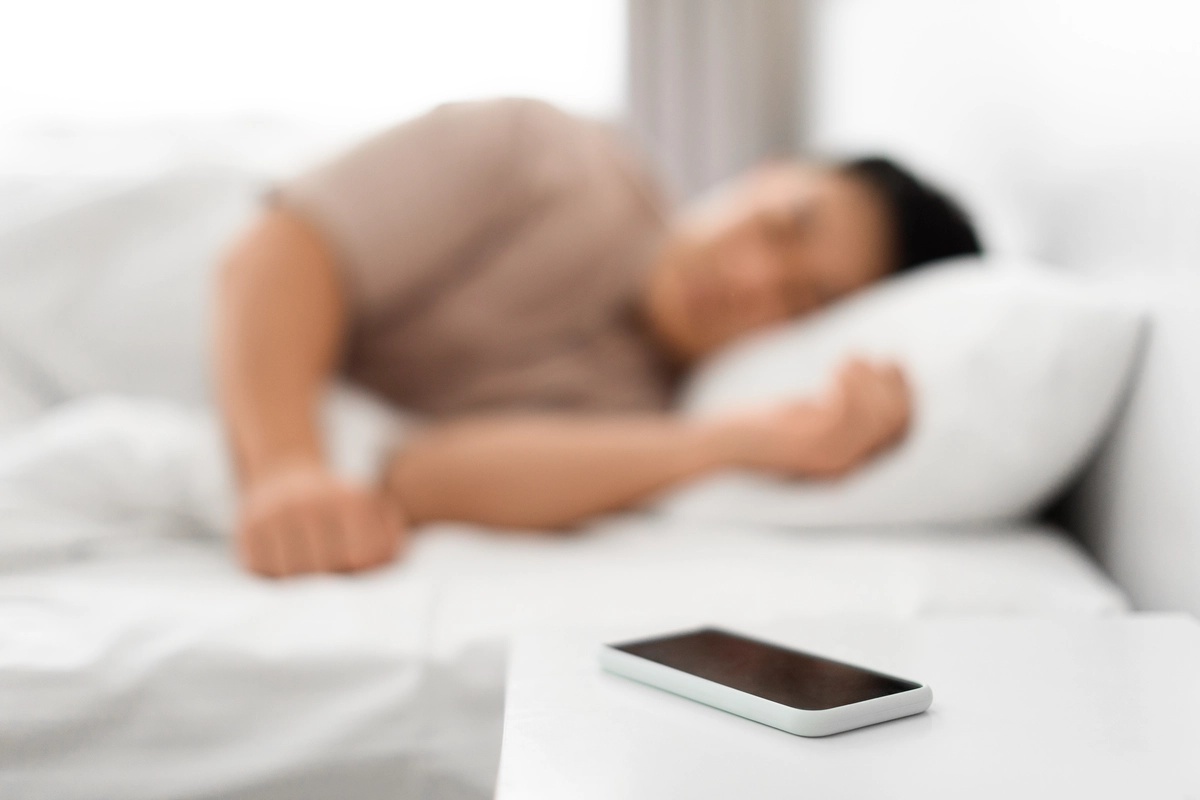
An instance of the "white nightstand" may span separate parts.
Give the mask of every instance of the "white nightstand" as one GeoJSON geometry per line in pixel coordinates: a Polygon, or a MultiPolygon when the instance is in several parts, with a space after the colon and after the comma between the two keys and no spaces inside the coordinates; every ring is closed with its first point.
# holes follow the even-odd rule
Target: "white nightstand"
{"type": "Polygon", "coordinates": [[[595,655],[599,643],[666,631],[619,631],[522,637],[514,644],[510,664],[497,800],[634,800],[798,798],[1190,798],[1200,800],[1200,623],[1190,616],[1148,614],[1103,618],[940,618],[913,622],[807,621],[744,629],[745,633],[929,683],[935,695],[928,713],[822,739],[803,739],[601,671],[595,655]]]}

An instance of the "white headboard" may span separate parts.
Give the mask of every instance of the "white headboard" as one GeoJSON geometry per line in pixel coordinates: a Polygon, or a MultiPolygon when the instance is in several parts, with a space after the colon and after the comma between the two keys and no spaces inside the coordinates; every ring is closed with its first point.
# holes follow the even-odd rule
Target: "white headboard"
{"type": "Polygon", "coordinates": [[[950,187],[976,212],[991,250],[1035,255],[1066,269],[1092,274],[1143,299],[1153,321],[1140,373],[1115,429],[1067,503],[1080,535],[1141,608],[1200,610],[1200,279],[1200,104],[1194,100],[1200,81],[1200,4],[1187,0],[860,0],[809,0],[810,60],[809,146],[828,152],[887,151],[950,187]]]}

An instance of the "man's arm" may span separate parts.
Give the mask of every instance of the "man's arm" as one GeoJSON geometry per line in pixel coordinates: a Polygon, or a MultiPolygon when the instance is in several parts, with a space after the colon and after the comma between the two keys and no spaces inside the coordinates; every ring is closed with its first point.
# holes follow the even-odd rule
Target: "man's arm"
{"type": "Polygon", "coordinates": [[[316,419],[318,404],[340,353],[348,317],[369,329],[390,316],[464,253],[536,208],[541,196],[533,164],[541,151],[528,123],[546,113],[544,104],[520,100],[448,104],[382,132],[336,158],[278,187],[274,209],[236,246],[225,267],[220,290],[217,355],[222,404],[238,461],[243,506],[237,537],[245,563],[253,570],[275,576],[317,571],[350,570],[384,562],[395,552],[399,538],[396,508],[378,490],[339,482],[324,465],[316,419]]]}
{"type": "Polygon", "coordinates": [[[897,367],[852,361],[842,370],[830,392],[812,401],[710,421],[690,421],[667,416],[593,418],[558,415],[504,416],[452,422],[436,427],[398,454],[389,469],[388,487],[413,521],[456,520],[511,527],[563,527],[596,514],[626,508],[670,486],[719,468],[744,468],[809,479],[839,477],[898,441],[904,435],[910,416],[909,392],[897,367]]]}
{"type": "Polygon", "coordinates": [[[271,210],[235,245],[224,266],[219,287],[216,356],[220,399],[235,454],[243,503],[237,534],[242,559],[253,571],[278,576],[307,571],[360,569],[390,560],[398,544],[399,528],[394,509],[373,489],[345,484],[328,471],[322,450],[317,411],[341,351],[346,323],[346,305],[333,256],[323,239],[305,221],[283,210],[271,210]]]}
{"type": "Polygon", "coordinates": [[[322,241],[305,223],[286,211],[274,210],[267,212],[229,254],[220,279],[217,330],[217,365],[220,396],[236,452],[240,483],[252,486],[282,469],[324,464],[317,421],[318,405],[341,348],[345,321],[345,305],[331,257],[322,241]]]}

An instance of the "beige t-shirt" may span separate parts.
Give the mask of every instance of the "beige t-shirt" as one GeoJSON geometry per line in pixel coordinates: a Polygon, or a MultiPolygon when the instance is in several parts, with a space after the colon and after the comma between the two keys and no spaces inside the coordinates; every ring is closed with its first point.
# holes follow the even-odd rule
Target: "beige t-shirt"
{"type": "Polygon", "coordinates": [[[445,105],[381,134],[338,159],[279,188],[275,200],[313,222],[335,248],[351,307],[351,328],[344,369],[348,377],[405,408],[436,416],[514,409],[621,411],[660,409],[668,403],[674,376],[640,320],[637,305],[647,270],[665,230],[668,211],[665,197],[616,131],[596,121],[576,118],[538,100],[507,99],[445,105]]]}

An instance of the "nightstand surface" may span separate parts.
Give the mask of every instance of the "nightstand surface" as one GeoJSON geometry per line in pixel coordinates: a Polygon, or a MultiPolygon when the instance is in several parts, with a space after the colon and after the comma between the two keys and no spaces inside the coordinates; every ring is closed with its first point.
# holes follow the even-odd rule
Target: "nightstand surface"
{"type": "Polygon", "coordinates": [[[913,621],[807,620],[742,629],[744,633],[930,684],[934,693],[933,707],[924,714],[820,739],[800,738],[602,671],[596,658],[599,644],[667,631],[618,631],[529,635],[517,639],[510,659],[498,800],[607,800],[804,797],[819,798],[892,798],[1131,797],[1200,799],[1200,623],[1186,615],[1138,614],[1096,618],[945,617],[913,621]]]}

